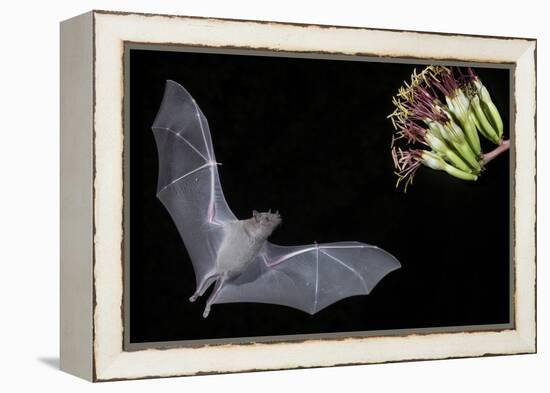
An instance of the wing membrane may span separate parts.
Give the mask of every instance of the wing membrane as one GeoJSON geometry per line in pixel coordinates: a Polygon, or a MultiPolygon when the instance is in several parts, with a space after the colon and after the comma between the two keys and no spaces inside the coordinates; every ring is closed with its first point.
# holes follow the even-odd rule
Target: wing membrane
{"type": "Polygon", "coordinates": [[[211,139],[208,123],[194,99],[182,86],[172,81],[167,81],[162,102],[152,128],[157,146],[159,159],[159,171],[157,189],[157,195],[168,211],[178,229],[192,260],[198,283],[213,271],[217,253],[223,237],[222,224],[227,221],[232,221],[237,219],[228,206],[222,191],[211,139]]]}
{"type": "Polygon", "coordinates": [[[399,263],[392,255],[377,247],[357,242],[342,242],[290,247],[279,246],[268,243],[263,253],[243,275],[225,285],[220,292],[215,303],[248,302],[270,303],[293,307],[308,313],[313,314],[344,298],[352,296],[368,294],[385,275],[400,267],[399,263]]]}

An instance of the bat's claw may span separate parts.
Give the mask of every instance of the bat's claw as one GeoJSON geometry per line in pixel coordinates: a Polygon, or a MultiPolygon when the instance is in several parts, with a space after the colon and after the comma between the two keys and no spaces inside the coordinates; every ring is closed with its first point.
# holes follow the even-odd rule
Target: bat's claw
{"type": "Polygon", "coordinates": [[[210,312],[210,306],[206,306],[206,307],[203,313],[203,318],[207,318],[210,312]]]}
{"type": "Polygon", "coordinates": [[[189,299],[190,302],[195,302],[197,300],[198,296],[198,294],[196,293],[192,295],[189,299]]]}

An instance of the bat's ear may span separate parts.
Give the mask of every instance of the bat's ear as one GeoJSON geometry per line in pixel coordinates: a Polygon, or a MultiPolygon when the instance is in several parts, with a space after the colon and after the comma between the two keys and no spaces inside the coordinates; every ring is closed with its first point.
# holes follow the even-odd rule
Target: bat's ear
{"type": "Polygon", "coordinates": [[[253,210],[252,215],[253,213],[253,217],[257,223],[260,222],[261,218],[261,214],[258,211],[254,210],[253,210]]]}

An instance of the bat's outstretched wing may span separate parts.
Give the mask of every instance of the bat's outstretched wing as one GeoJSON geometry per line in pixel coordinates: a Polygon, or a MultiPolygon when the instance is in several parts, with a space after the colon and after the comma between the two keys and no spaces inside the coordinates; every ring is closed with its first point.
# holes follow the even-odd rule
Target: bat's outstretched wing
{"type": "Polygon", "coordinates": [[[166,85],[161,105],[152,127],[158,150],[159,166],[157,196],[167,209],[178,229],[192,260],[198,286],[213,271],[217,255],[223,236],[222,223],[237,220],[225,201],[220,182],[208,124],[207,120],[191,95],[180,84],[169,80],[166,85]]]}
{"type": "Polygon", "coordinates": [[[341,299],[352,296],[368,294],[385,275],[401,266],[395,257],[378,247],[358,242],[341,242],[333,243],[285,247],[267,243],[262,253],[241,276],[226,283],[221,289],[214,303],[252,302],[278,304],[295,308],[313,314],[341,299]]]}

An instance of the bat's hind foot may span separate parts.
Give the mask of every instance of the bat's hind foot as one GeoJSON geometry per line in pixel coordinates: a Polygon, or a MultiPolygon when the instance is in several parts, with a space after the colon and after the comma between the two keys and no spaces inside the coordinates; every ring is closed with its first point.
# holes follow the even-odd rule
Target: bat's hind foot
{"type": "Polygon", "coordinates": [[[203,313],[203,317],[205,318],[209,315],[211,306],[215,301],[225,281],[225,277],[223,276],[217,276],[221,278],[218,279],[218,277],[213,291],[209,298],[208,298],[205,309],[203,313]]]}
{"type": "Polygon", "coordinates": [[[202,296],[214,280],[216,280],[219,276],[219,274],[215,274],[205,278],[198,286],[196,290],[193,294],[189,299],[190,302],[195,302],[198,298],[198,297],[202,296]]]}

